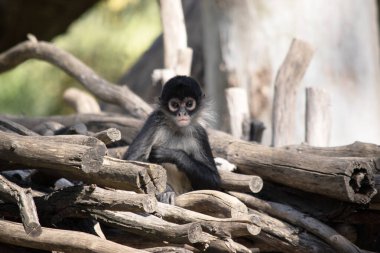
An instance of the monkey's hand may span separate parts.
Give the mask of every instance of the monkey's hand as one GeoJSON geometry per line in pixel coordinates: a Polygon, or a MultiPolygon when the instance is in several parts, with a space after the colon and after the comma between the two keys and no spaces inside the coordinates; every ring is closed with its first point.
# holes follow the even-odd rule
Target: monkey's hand
{"type": "Polygon", "coordinates": [[[162,147],[157,147],[157,146],[152,148],[149,158],[149,162],[158,163],[175,163],[176,159],[177,158],[179,154],[176,154],[180,151],[176,150],[162,147]]]}

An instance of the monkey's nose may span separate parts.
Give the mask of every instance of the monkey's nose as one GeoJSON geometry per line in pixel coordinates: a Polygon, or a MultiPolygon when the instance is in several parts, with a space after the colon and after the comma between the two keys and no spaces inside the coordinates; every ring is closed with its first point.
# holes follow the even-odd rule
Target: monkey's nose
{"type": "Polygon", "coordinates": [[[187,109],[181,108],[180,109],[177,115],[177,116],[181,117],[182,116],[188,116],[188,114],[186,110],[187,109]]]}

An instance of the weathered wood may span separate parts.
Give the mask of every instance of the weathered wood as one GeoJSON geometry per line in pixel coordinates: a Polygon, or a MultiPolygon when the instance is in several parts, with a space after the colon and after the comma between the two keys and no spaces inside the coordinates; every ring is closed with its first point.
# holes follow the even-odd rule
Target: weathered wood
{"type": "Polygon", "coordinates": [[[160,247],[148,248],[144,248],[144,250],[149,252],[156,253],[192,253],[193,251],[184,248],[169,246],[165,247],[160,247]]]}
{"type": "Polygon", "coordinates": [[[20,215],[26,233],[30,236],[37,236],[41,234],[41,227],[37,213],[36,206],[34,202],[32,194],[31,189],[25,189],[9,181],[4,176],[0,175],[0,195],[2,198],[17,204],[19,208],[20,215]]]}
{"type": "Polygon", "coordinates": [[[260,192],[263,187],[263,181],[259,176],[249,175],[240,174],[231,172],[221,171],[219,169],[219,173],[221,178],[221,188],[225,190],[235,191],[246,192],[251,192],[256,193],[260,192]]]}
{"type": "Polygon", "coordinates": [[[61,116],[62,115],[56,116],[35,117],[13,116],[9,115],[1,117],[11,120],[24,126],[31,129],[45,122],[56,122],[64,125],[65,126],[70,126],[78,123],[79,122],[84,123],[90,131],[94,132],[98,132],[110,128],[116,128],[121,131],[122,139],[127,143],[131,143],[135,136],[141,128],[143,122],[139,120],[130,117],[109,115],[89,114],[73,114],[75,115],[61,116]]]}
{"type": "Polygon", "coordinates": [[[7,71],[24,62],[29,59],[38,59],[46,61],[58,67],[77,80],[94,95],[105,102],[118,105],[122,108],[126,110],[132,115],[139,118],[146,118],[148,114],[152,111],[151,107],[144,102],[141,98],[136,95],[126,86],[121,87],[113,84],[103,79],[99,76],[91,69],[72,55],[62,50],[47,42],[31,41],[26,41],[15,46],[1,54],[0,55],[0,73],[7,71]]]}
{"type": "Polygon", "coordinates": [[[338,233],[335,230],[316,219],[301,212],[287,205],[277,203],[269,201],[265,201],[250,195],[236,192],[231,192],[229,193],[241,200],[249,207],[266,213],[275,218],[277,218],[285,221],[296,226],[306,229],[309,232],[322,239],[334,249],[338,252],[353,253],[359,253],[362,251],[360,249],[349,241],[343,236],[338,233]]]}
{"type": "Polygon", "coordinates": [[[222,192],[209,190],[199,190],[190,192],[180,195],[175,198],[175,205],[181,207],[209,215],[221,218],[238,218],[247,215],[248,211],[246,206],[240,201],[236,198],[222,192]]]}
{"type": "Polygon", "coordinates": [[[295,152],[302,154],[310,154],[329,157],[371,157],[375,158],[380,157],[380,146],[375,144],[367,143],[357,141],[351,144],[343,146],[329,147],[317,147],[311,146],[305,143],[298,145],[294,145],[284,146],[283,148],[290,151],[295,152]]]}
{"type": "Polygon", "coordinates": [[[225,94],[227,103],[227,109],[229,117],[229,124],[232,137],[233,136],[240,139],[248,140],[249,132],[249,106],[247,96],[247,92],[244,88],[238,87],[230,87],[225,90],[225,94]]]}
{"type": "Polygon", "coordinates": [[[284,61],[281,66],[277,74],[274,86],[273,108],[272,115],[272,145],[276,147],[285,145],[294,144],[295,140],[296,119],[295,118],[296,112],[297,90],[309,64],[313,55],[313,50],[309,44],[301,40],[293,39],[292,43],[284,61]]]}
{"type": "Polygon", "coordinates": [[[63,97],[64,101],[70,105],[77,113],[100,113],[101,111],[100,107],[97,101],[89,94],[77,88],[71,87],[64,91],[63,97]]]}
{"type": "Polygon", "coordinates": [[[104,209],[118,211],[142,212],[151,213],[155,211],[157,206],[157,200],[153,195],[141,194],[137,194],[133,192],[128,192],[120,190],[103,189],[94,185],[87,186],[85,185],[81,185],[77,186],[74,186],[55,191],[45,196],[43,196],[35,199],[39,210],[49,213],[54,214],[67,208],[75,208],[79,210],[84,209],[104,209]]]}
{"type": "Polygon", "coordinates": [[[331,123],[330,98],[328,94],[325,90],[312,87],[308,87],[310,88],[306,88],[306,101],[305,124],[305,140],[309,145],[326,147],[329,146],[330,135],[331,129],[331,123]]]}
{"type": "Polygon", "coordinates": [[[147,252],[145,251],[132,248],[99,238],[99,237],[81,232],[62,230],[42,227],[42,233],[37,237],[32,237],[25,233],[21,224],[4,220],[0,220],[0,242],[32,248],[41,249],[52,251],[92,253],[129,253],[147,252]]]}
{"type": "MultiPolygon", "coordinates": [[[[123,190],[131,190],[144,193],[156,193],[161,192],[165,189],[166,181],[166,171],[159,165],[125,161],[105,156],[104,144],[99,146],[92,147],[75,144],[70,144],[62,142],[56,142],[57,139],[66,139],[69,137],[37,137],[21,136],[0,132],[0,158],[4,163],[3,169],[9,168],[20,167],[38,168],[54,174],[69,178],[73,178],[107,187],[117,188],[123,190]]],[[[74,136],[73,141],[84,139],[80,136],[74,136]]],[[[83,140],[93,140],[87,137],[83,140]]]]}
{"type": "Polygon", "coordinates": [[[211,146],[213,147],[214,155],[220,156],[237,165],[240,173],[257,175],[267,180],[305,191],[317,193],[337,199],[351,202],[364,204],[369,202],[376,193],[374,186],[374,172],[376,167],[374,161],[370,159],[343,159],[328,157],[322,159],[318,156],[311,155],[299,154],[281,149],[272,148],[243,141],[232,138],[228,135],[217,131],[209,131],[211,146]],[[361,184],[357,184],[354,179],[357,175],[363,173],[364,177],[359,180],[361,184]]]}
{"type": "Polygon", "coordinates": [[[261,228],[261,232],[255,237],[260,241],[270,245],[272,247],[277,251],[288,253],[335,253],[336,251],[327,244],[318,238],[311,234],[297,227],[291,225],[278,219],[276,219],[264,213],[259,212],[255,210],[250,209],[250,214],[254,215],[252,216],[252,222],[261,228]]]}
{"type": "Polygon", "coordinates": [[[110,128],[93,134],[93,136],[101,141],[107,145],[120,140],[121,138],[121,133],[118,129],[114,128],[110,128]]]}
{"type": "Polygon", "coordinates": [[[143,216],[129,212],[117,212],[105,210],[98,210],[94,209],[88,211],[91,216],[98,221],[109,225],[147,238],[151,238],[157,240],[163,240],[175,243],[193,243],[202,242],[202,229],[200,225],[196,223],[192,223],[179,225],[162,220],[154,216],[143,216]]]}
{"type": "Polygon", "coordinates": [[[63,125],[57,122],[51,121],[46,121],[48,122],[43,122],[40,124],[34,127],[32,130],[39,134],[44,136],[48,136],[55,135],[55,132],[60,129],[64,127],[63,125]]]}

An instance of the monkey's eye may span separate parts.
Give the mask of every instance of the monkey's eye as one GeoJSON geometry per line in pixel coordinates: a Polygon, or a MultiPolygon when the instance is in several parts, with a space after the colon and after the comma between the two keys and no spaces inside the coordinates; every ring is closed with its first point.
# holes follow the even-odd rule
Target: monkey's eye
{"type": "Polygon", "coordinates": [[[177,111],[180,105],[179,100],[177,99],[171,99],[168,104],[169,110],[173,112],[177,111]]]}
{"type": "Polygon", "coordinates": [[[196,106],[196,102],[195,99],[191,98],[187,98],[186,100],[185,98],[185,105],[187,110],[194,110],[196,106]]]}

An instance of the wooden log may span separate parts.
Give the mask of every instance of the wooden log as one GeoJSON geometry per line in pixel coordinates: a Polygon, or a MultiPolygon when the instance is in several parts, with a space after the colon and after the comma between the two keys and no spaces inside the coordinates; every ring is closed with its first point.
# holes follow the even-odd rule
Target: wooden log
{"type": "Polygon", "coordinates": [[[114,128],[110,128],[93,134],[93,136],[101,141],[107,145],[117,141],[121,140],[121,133],[118,129],[114,128]]]}
{"type": "Polygon", "coordinates": [[[157,210],[155,214],[163,219],[171,222],[183,224],[184,223],[198,222],[206,232],[216,235],[219,237],[227,237],[232,238],[242,236],[255,236],[260,232],[260,228],[253,224],[248,216],[237,218],[218,218],[172,205],[162,203],[158,203],[157,210]]]}
{"type": "Polygon", "coordinates": [[[306,102],[305,125],[305,140],[309,145],[326,147],[329,146],[330,135],[331,129],[331,119],[330,102],[330,98],[327,92],[322,89],[307,87],[306,90],[306,102]]]}
{"type": "Polygon", "coordinates": [[[77,88],[72,87],[67,89],[66,89],[63,95],[63,97],[64,101],[68,104],[78,113],[100,113],[101,111],[100,107],[97,101],[92,96],[85,92],[77,88]]]}
{"type": "Polygon", "coordinates": [[[56,214],[60,211],[70,207],[80,210],[85,209],[104,209],[118,211],[123,211],[140,212],[151,213],[155,211],[157,207],[157,200],[153,195],[141,194],[135,194],[134,192],[130,192],[119,190],[103,189],[94,185],[86,186],[88,185],[77,185],[79,186],[74,186],[55,191],[47,195],[35,199],[38,206],[38,209],[46,213],[56,214]]]}
{"type": "Polygon", "coordinates": [[[118,105],[137,118],[146,118],[152,110],[152,108],[136,95],[126,86],[121,87],[113,84],[103,79],[99,76],[91,69],[72,55],[60,49],[49,43],[36,41],[27,41],[19,44],[0,54],[0,74],[11,69],[29,59],[38,59],[46,61],[58,67],[77,80],[87,89],[98,98],[109,103],[118,105]]]}
{"type": "Polygon", "coordinates": [[[247,215],[248,211],[246,206],[240,201],[236,198],[222,192],[209,190],[199,190],[190,192],[180,195],[175,198],[175,205],[183,208],[188,209],[209,215],[221,218],[238,218],[247,215]]]}
{"type": "MultiPolygon", "coordinates": [[[[61,142],[58,146],[55,137],[34,137],[22,136],[0,132],[0,158],[4,163],[4,168],[13,168],[16,166],[23,167],[38,168],[51,173],[53,169],[55,174],[68,178],[73,178],[106,187],[117,188],[123,190],[131,190],[143,193],[154,193],[162,192],[166,186],[166,172],[160,165],[125,161],[105,156],[103,145],[99,148],[61,142]],[[50,138],[54,139],[52,142],[50,138]]],[[[78,137],[73,138],[75,141],[78,137]]]]}
{"type": "Polygon", "coordinates": [[[127,143],[131,143],[135,136],[141,128],[143,122],[139,120],[130,117],[109,115],[89,114],[76,114],[64,116],[60,115],[54,116],[37,117],[11,116],[12,115],[1,116],[5,118],[11,120],[24,126],[31,129],[45,122],[51,122],[51,121],[59,123],[65,126],[70,126],[78,123],[79,122],[84,123],[87,127],[89,131],[96,132],[102,131],[109,128],[116,128],[120,130],[122,135],[122,139],[127,143]]]}
{"type": "Polygon", "coordinates": [[[62,230],[42,227],[42,233],[37,237],[32,237],[25,233],[21,224],[9,221],[0,220],[0,242],[31,248],[40,249],[51,251],[94,253],[129,253],[147,252],[145,251],[132,248],[99,238],[99,237],[81,232],[62,230]]]}
{"type": "Polygon", "coordinates": [[[277,74],[274,86],[273,108],[272,121],[272,145],[276,147],[285,145],[294,144],[295,140],[295,134],[296,124],[295,118],[296,112],[297,90],[310,62],[314,51],[309,44],[301,40],[293,39],[292,43],[284,61],[281,66],[277,74]]]}
{"type": "Polygon", "coordinates": [[[213,147],[214,155],[222,157],[238,166],[238,171],[245,174],[252,174],[257,175],[267,180],[305,191],[316,193],[345,201],[364,204],[369,202],[376,193],[374,186],[374,172],[376,167],[374,161],[370,159],[343,159],[328,157],[322,159],[318,156],[311,155],[299,154],[281,149],[272,148],[263,146],[234,139],[228,135],[217,131],[209,131],[211,146],[213,147]],[[363,174],[364,178],[358,179],[360,184],[356,183],[355,179],[359,174],[363,174]]]}
{"type": "Polygon", "coordinates": [[[357,141],[348,145],[332,147],[316,147],[303,143],[299,145],[294,145],[284,146],[283,148],[290,151],[295,152],[302,154],[310,154],[329,157],[361,157],[376,158],[380,157],[380,146],[375,144],[367,143],[357,141]]]}
{"type": "Polygon", "coordinates": [[[298,226],[305,229],[309,232],[320,238],[332,247],[337,252],[356,253],[360,253],[361,251],[357,246],[353,244],[335,230],[316,219],[301,212],[287,205],[277,203],[269,201],[265,201],[250,195],[242,193],[234,192],[229,193],[241,200],[249,207],[266,213],[275,218],[277,218],[285,221],[296,226],[298,226]]]}
{"type": "Polygon", "coordinates": [[[172,246],[168,246],[166,247],[162,247],[144,248],[145,252],[146,251],[154,253],[190,253],[194,252],[185,248],[176,247],[172,246]]]}
{"type": "Polygon", "coordinates": [[[259,176],[249,175],[240,174],[231,172],[221,171],[219,169],[219,173],[221,178],[221,187],[225,190],[233,191],[248,192],[256,193],[260,192],[263,187],[263,181],[259,176]]]}
{"type": "Polygon", "coordinates": [[[41,227],[37,213],[36,207],[33,198],[31,189],[26,189],[22,188],[6,179],[4,176],[0,175],[0,195],[2,198],[17,204],[19,208],[20,215],[26,233],[30,236],[37,236],[41,234],[41,227]]]}
{"type": "Polygon", "coordinates": [[[50,136],[55,135],[55,132],[60,129],[64,127],[65,126],[57,122],[51,121],[46,121],[48,122],[43,122],[40,124],[34,127],[32,130],[41,135],[46,136],[50,136]]]}
{"type": "Polygon", "coordinates": [[[98,221],[123,230],[132,233],[148,238],[167,241],[174,243],[193,243],[202,242],[202,229],[200,225],[196,223],[192,223],[179,225],[162,220],[154,216],[143,216],[129,212],[117,212],[105,210],[99,210],[93,209],[88,211],[91,216],[98,221]]]}

